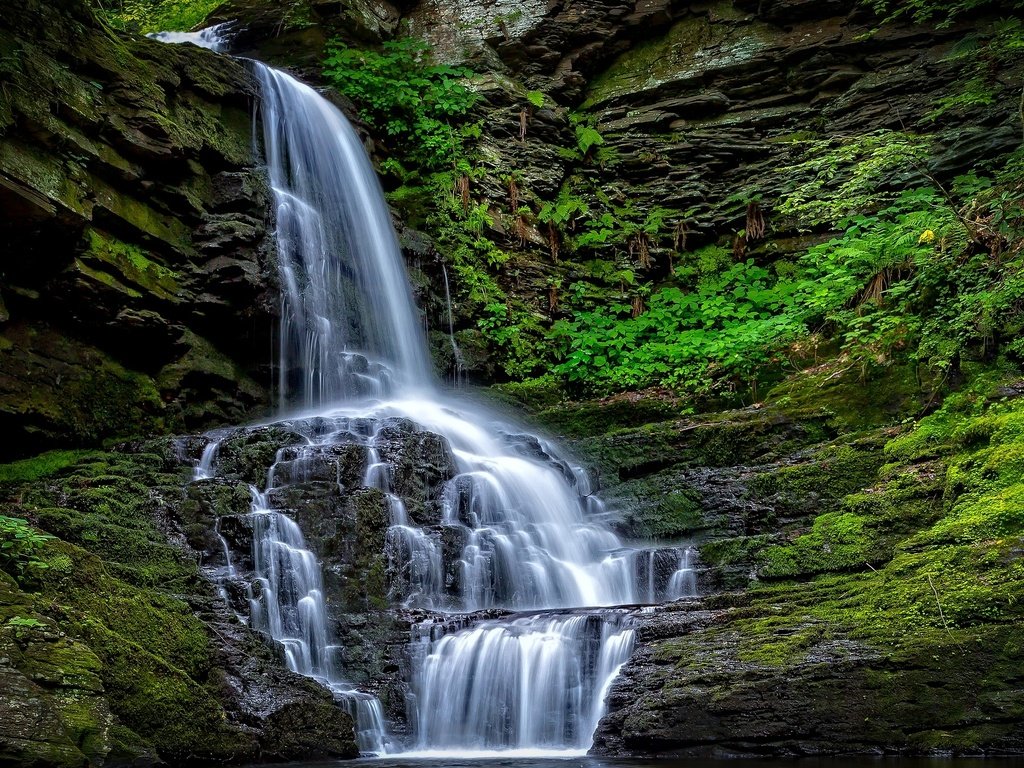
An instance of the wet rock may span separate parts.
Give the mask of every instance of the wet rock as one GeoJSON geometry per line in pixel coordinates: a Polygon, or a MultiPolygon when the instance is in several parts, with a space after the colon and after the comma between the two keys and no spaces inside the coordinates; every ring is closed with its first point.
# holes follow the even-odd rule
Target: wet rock
{"type": "Polygon", "coordinates": [[[283,427],[275,426],[249,428],[237,431],[222,442],[219,449],[217,466],[219,474],[225,477],[242,480],[261,489],[266,487],[270,469],[277,460],[279,452],[293,445],[306,443],[304,437],[283,427]]]}

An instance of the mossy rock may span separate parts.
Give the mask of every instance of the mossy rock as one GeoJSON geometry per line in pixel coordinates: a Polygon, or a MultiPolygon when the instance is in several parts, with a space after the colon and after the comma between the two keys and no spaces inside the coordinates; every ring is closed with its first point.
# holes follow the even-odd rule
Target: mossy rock
{"type": "Polygon", "coordinates": [[[269,470],[276,460],[279,451],[292,445],[305,444],[306,440],[300,435],[278,426],[242,429],[223,440],[218,451],[218,469],[221,476],[230,479],[240,479],[261,489],[265,487],[269,470]]]}

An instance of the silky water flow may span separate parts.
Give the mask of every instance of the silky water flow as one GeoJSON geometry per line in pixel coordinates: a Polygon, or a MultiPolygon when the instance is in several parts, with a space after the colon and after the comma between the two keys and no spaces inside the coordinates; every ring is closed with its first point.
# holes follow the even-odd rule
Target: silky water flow
{"type": "MultiPolygon", "coordinates": [[[[361,140],[341,112],[309,86],[258,62],[249,62],[260,88],[258,131],[273,194],[282,297],[278,388],[283,416],[279,422],[305,441],[280,451],[263,488],[251,487],[252,562],[256,580],[249,587],[249,622],[279,643],[289,669],[327,685],[354,716],[361,751],[467,755],[495,751],[581,753],[589,749],[611,682],[632,651],[634,633],[628,611],[614,608],[694,594],[692,554],[688,549],[638,549],[625,546],[601,520],[603,510],[584,471],[563,460],[549,443],[506,423],[491,412],[445,392],[435,378],[387,203],[361,140]],[[341,649],[333,635],[318,561],[295,521],[273,505],[274,491],[302,479],[308,468],[347,444],[365,451],[364,487],[380,489],[389,507],[388,553],[400,584],[401,606],[437,613],[414,627],[409,649],[412,671],[407,706],[412,742],[401,746],[389,739],[379,700],[345,683],[341,649]],[[440,436],[457,469],[439,493],[440,519],[433,525],[417,525],[393,487],[394,466],[381,455],[381,438],[398,419],[414,423],[416,430],[440,436]],[[453,628],[443,617],[494,608],[513,610],[509,618],[469,620],[453,628]]],[[[220,48],[220,27],[196,33],[161,33],[160,39],[220,48]]],[[[196,479],[215,478],[220,434],[214,434],[196,470],[196,479]]],[[[225,579],[236,576],[225,540],[225,579]]]]}

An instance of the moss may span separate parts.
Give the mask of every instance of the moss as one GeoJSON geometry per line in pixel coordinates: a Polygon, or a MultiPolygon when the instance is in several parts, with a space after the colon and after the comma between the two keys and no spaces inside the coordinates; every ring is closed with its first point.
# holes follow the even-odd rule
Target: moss
{"type": "Polygon", "coordinates": [[[701,46],[713,43],[722,34],[713,28],[705,17],[692,17],[678,22],[662,37],[636,46],[621,56],[603,73],[591,82],[583,107],[587,109],[615,97],[648,89],[660,84],[669,78],[681,76],[690,68],[694,55],[701,46]]]}
{"type": "MultiPolygon", "coordinates": [[[[28,661],[35,673],[59,676],[66,685],[85,687],[92,675],[100,683],[118,724],[98,729],[94,704],[75,696],[59,698],[56,705],[80,749],[89,754],[110,750],[114,758],[158,754],[165,759],[196,758],[221,761],[252,750],[251,737],[227,722],[212,677],[212,638],[192,606],[175,595],[202,591],[196,564],[167,542],[153,517],[163,494],[180,494],[179,475],[168,471],[163,454],[90,453],[13,491],[19,504],[5,506],[7,513],[31,517],[42,529],[60,538],[45,543],[38,556],[46,566],[33,575],[32,584],[45,617],[77,644],[44,646],[28,661]]],[[[14,610],[23,615],[28,607],[23,603],[14,610]]]]}
{"type": "Polygon", "coordinates": [[[106,269],[114,269],[126,281],[161,299],[172,301],[178,301],[177,295],[180,290],[180,276],[163,265],[153,260],[138,246],[126,243],[96,229],[88,229],[86,236],[86,246],[78,258],[85,263],[100,263],[106,269]]]}
{"type": "Polygon", "coordinates": [[[104,439],[164,432],[162,413],[165,405],[151,378],[125,368],[112,359],[98,359],[94,368],[87,377],[71,381],[63,388],[60,399],[56,404],[62,421],[76,441],[87,443],[97,443],[104,439]]]}
{"type": "Polygon", "coordinates": [[[755,554],[759,552],[774,540],[772,536],[765,534],[753,536],[726,538],[705,543],[700,548],[700,558],[703,565],[722,567],[746,564],[753,562],[755,554]]]}
{"type": "Polygon", "coordinates": [[[35,457],[6,464],[0,465],[0,483],[22,483],[40,479],[57,473],[72,466],[85,457],[91,455],[90,451],[76,450],[59,450],[46,452],[35,457]]]}
{"type": "Polygon", "coordinates": [[[303,443],[305,438],[279,427],[267,427],[238,432],[222,442],[219,451],[219,471],[222,476],[233,479],[237,478],[258,487],[264,487],[268,471],[275,462],[278,451],[289,446],[303,443]]]}
{"type": "Polygon", "coordinates": [[[792,516],[803,516],[831,508],[845,496],[872,484],[884,460],[883,451],[884,437],[871,437],[847,442],[848,438],[815,452],[807,462],[789,466],[783,466],[758,474],[748,484],[748,495],[757,500],[770,502],[777,515],[792,516]]]}
{"type": "Polygon", "coordinates": [[[389,606],[388,595],[387,559],[384,554],[387,532],[390,520],[390,510],[385,495],[379,489],[361,489],[351,494],[351,503],[354,509],[356,550],[355,577],[346,587],[346,595],[350,606],[362,609],[385,609],[389,606]]]}
{"type": "Polygon", "coordinates": [[[799,664],[805,659],[810,651],[821,642],[830,638],[832,633],[828,625],[818,622],[811,622],[807,626],[794,628],[783,623],[781,627],[772,619],[763,619],[755,621],[737,622],[738,627],[744,636],[758,636],[757,644],[743,643],[737,655],[743,661],[774,666],[783,666],[799,664]]]}
{"type": "MultiPolygon", "coordinates": [[[[681,405],[672,398],[631,396],[611,398],[604,401],[560,404],[537,411],[532,416],[533,420],[557,435],[573,438],[593,437],[620,430],[668,420],[680,416],[681,405]]],[[[536,398],[531,390],[505,385],[503,391],[525,395],[536,408],[536,398]]]]}
{"type": "Polygon", "coordinates": [[[74,178],[77,167],[66,167],[56,156],[44,154],[38,149],[26,146],[11,138],[5,138],[4,142],[0,143],[0,167],[4,168],[6,173],[46,196],[45,204],[68,210],[87,218],[92,213],[87,188],[74,178]]]}
{"type": "Polygon", "coordinates": [[[832,512],[821,515],[814,520],[811,531],[799,537],[790,545],[773,547],[761,554],[763,564],[759,572],[762,577],[794,576],[802,573],[844,570],[861,567],[879,559],[879,555],[874,552],[872,542],[867,533],[865,519],[858,515],[846,512],[832,512]]]}
{"type": "MultiPolygon", "coordinates": [[[[136,233],[144,238],[148,237],[167,244],[181,253],[189,254],[193,252],[189,230],[180,220],[155,210],[144,202],[124,194],[110,185],[103,179],[94,175],[89,175],[87,182],[94,194],[98,206],[107,210],[124,225],[134,229],[136,233]]],[[[133,272],[139,268],[131,264],[132,260],[122,249],[121,253],[110,254],[109,258],[125,262],[133,272]]],[[[164,273],[159,276],[161,281],[166,281],[171,278],[171,273],[164,273]]],[[[150,113],[148,117],[155,120],[164,119],[156,113],[150,113]]],[[[156,276],[154,272],[148,279],[152,280],[156,276]]],[[[134,254],[136,261],[142,255],[134,254]]],[[[114,249],[121,248],[115,243],[114,249]]],[[[185,142],[180,143],[187,146],[185,142]]]]}
{"type": "Polygon", "coordinates": [[[671,539],[688,538],[698,533],[715,527],[720,521],[706,516],[700,492],[688,483],[684,473],[678,473],[670,470],[647,477],[630,480],[620,484],[605,494],[606,499],[613,509],[623,509],[625,533],[631,538],[646,539],[650,538],[671,539]]]}
{"type": "Polygon", "coordinates": [[[831,363],[791,376],[767,394],[765,404],[789,411],[822,413],[827,417],[829,425],[841,432],[855,432],[896,423],[919,414],[926,401],[926,392],[918,381],[916,372],[912,366],[890,366],[864,381],[851,371],[840,369],[837,363],[831,363]]]}

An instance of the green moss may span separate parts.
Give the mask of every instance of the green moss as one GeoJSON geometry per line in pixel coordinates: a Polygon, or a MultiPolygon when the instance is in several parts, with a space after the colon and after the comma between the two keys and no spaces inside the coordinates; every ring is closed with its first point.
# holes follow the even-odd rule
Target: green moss
{"type": "Polygon", "coordinates": [[[813,455],[807,463],[781,467],[756,475],[748,485],[748,494],[755,499],[769,501],[778,515],[805,515],[831,507],[847,495],[871,484],[882,464],[884,439],[871,437],[848,442],[844,437],[843,442],[827,446],[813,455]]]}
{"type": "Polygon", "coordinates": [[[41,150],[21,144],[10,137],[0,144],[0,167],[4,168],[5,172],[46,196],[47,200],[58,208],[68,210],[86,218],[92,213],[87,190],[73,180],[71,169],[62,163],[57,156],[44,154],[41,150]]]}
{"type": "MultiPolygon", "coordinates": [[[[142,236],[147,236],[166,243],[180,252],[189,254],[193,252],[189,230],[182,222],[175,218],[157,211],[141,200],[125,195],[97,176],[89,175],[88,181],[99,206],[106,209],[124,224],[133,228],[142,236]]],[[[133,253],[130,246],[114,244],[115,253],[103,253],[106,247],[101,236],[100,253],[96,255],[97,260],[105,256],[112,260],[125,263],[127,271],[135,272],[149,261],[141,252],[133,253]]],[[[167,283],[173,278],[173,273],[159,273],[154,270],[151,274],[142,276],[146,280],[167,283]]],[[[153,111],[147,116],[158,122],[168,119],[153,111]]],[[[196,146],[184,138],[179,144],[183,146],[196,146]]],[[[176,128],[172,134],[180,133],[181,129],[176,128]]]]}
{"type": "Polygon", "coordinates": [[[356,549],[357,553],[355,573],[356,578],[347,585],[347,596],[350,606],[380,610],[388,607],[387,559],[384,553],[390,513],[385,495],[379,489],[360,489],[351,496],[354,509],[356,549]]]}
{"type": "MultiPolygon", "coordinates": [[[[536,412],[532,417],[537,423],[561,436],[580,438],[597,436],[623,429],[641,426],[656,422],[661,422],[678,417],[681,409],[680,402],[670,398],[624,396],[596,402],[570,403],[556,405],[536,412]]],[[[504,391],[522,391],[506,385],[504,391]]]]}
{"type": "Polygon", "coordinates": [[[160,414],[163,409],[163,403],[153,382],[148,376],[131,371],[110,359],[100,362],[87,377],[69,382],[58,405],[62,418],[70,433],[80,442],[95,443],[107,438],[122,438],[163,432],[163,423],[160,414]]]}
{"type": "Polygon", "coordinates": [[[826,415],[831,426],[843,432],[857,431],[898,423],[904,419],[918,414],[925,402],[926,391],[918,381],[915,369],[908,365],[895,365],[875,372],[864,380],[853,371],[841,369],[838,363],[833,362],[789,377],[766,395],[765,404],[791,411],[820,412],[826,415]]]}
{"type": "Polygon", "coordinates": [[[809,652],[822,641],[830,639],[833,634],[828,625],[818,622],[811,622],[808,626],[795,628],[785,623],[770,619],[765,619],[737,622],[737,627],[744,636],[758,636],[758,643],[742,643],[738,653],[739,660],[773,666],[782,666],[799,664],[804,660],[809,652]]]}
{"type": "Polygon", "coordinates": [[[700,558],[703,565],[722,567],[748,564],[753,562],[756,554],[774,541],[774,537],[767,534],[762,535],[726,538],[707,542],[700,547],[700,558]]]}
{"type": "Polygon", "coordinates": [[[790,545],[770,548],[760,555],[764,564],[759,573],[765,577],[791,576],[811,572],[838,571],[861,567],[879,558],[873,551],[872,541],[868,535],[864,518],[856,514],[841,512],[831,512],[815,518],[810,532],[799,537],[790,545]]]}
{"type": "Polygon", "coordinates": [[[126,243],[95,229],[89,229],[86,236],[86,247],[79,257],[85,263],[98,262],[108,269],[114,269],[123,279],[164,300],[177,301],[177,295],[180,290],[180,277],[173,271],[148,257],[139,246],[126,243]]]}
{"type": "Polygon", "coordinates": [[[22,460],[7,464],[0,465],[0,483],[21,483],[40,479],[57,473],[75,464],[80,460],[90,455],[90,451],[75,450],[65,451],[50,451],[29,459],[22,460]]]}
{"type": "MultiPolygon", "coordinates": [[[[114,730],[98,727],[92,703],[74,697],[58,702],[59,712],[80,749],[89,754],[111,749],[113,755],[132,756],[157,753],[170,760],[197,757],[221,761],[251,749],[250,737],[227,722],[212,676],[212,640],[194,608],[176,595],[201,592],[201,582],[195,563],[169,544],[157,526],[155,514],[162,494],[181,494],[178,472],[167,471],[164,456],[156,454],[95,453],[78,455],[74,464],[56,462],[60,467],[16,489],[17,505],[8,505],[10,514],[30,515],[40,528],[60,538],[47,541],[37,555],[44,565],[21,585],[38,591],[38,610],[79,645],[44,647],[32,662],[36,674],[53,674],[81,686],[93,675],[101,685],[118,725],[114,730]]],[[[28,607],[20,603],[15,610],[23,615],[28,607]]]]}
{"type": "Polygon", "coordinates": [[[693,16],[676,23],[663,37],[645,42],[632,48],[621,56],[603,73],[591,82],[583,108],[589,109],[612,98],[653,88],[671,78],[683,77],[688,72],[693,72],[695,55],[703,46],[715,43],[721,39],[722,32],[711,25],[706,17],[693,16]]]}

